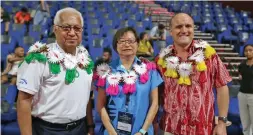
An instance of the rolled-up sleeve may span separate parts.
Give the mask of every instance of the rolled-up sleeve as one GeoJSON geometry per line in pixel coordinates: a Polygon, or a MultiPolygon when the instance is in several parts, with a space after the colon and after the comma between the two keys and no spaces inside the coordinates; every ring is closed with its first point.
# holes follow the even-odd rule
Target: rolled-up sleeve
{"type": "Polygon", "coordinates": [[[17,77],[17,86],[18,90],[34,95],[35,94],[39,91],[39,86],[40,88],[43,73],[45,65],[36,61],[29,64],[28,64],[25,62],[24,61],[20,67],[19,66],[17,77]]]}

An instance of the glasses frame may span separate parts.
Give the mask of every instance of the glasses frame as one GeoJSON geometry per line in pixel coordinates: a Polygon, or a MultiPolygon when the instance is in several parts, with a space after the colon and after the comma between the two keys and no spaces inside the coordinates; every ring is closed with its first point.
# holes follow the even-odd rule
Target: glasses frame
{"type": "MultiPolygon", "coordinates": [[[[61,28],[64,31],[69,33],[73,29],[75,33],[79,34],[79,33],[82,33],[83,32],[83,28],[82,27],[80,27],[80,31],[75,30],[75,27],[77,28],[77,26],[66,25],[65,27],[64,25],[55,25],[61,28]],[[69,28],[69,29],[68,29],[69,28]],[[68,29],[68,30],[67,29],[68,29]]],[[[79,28],[79,27],[78,28],[79,28]]]]}

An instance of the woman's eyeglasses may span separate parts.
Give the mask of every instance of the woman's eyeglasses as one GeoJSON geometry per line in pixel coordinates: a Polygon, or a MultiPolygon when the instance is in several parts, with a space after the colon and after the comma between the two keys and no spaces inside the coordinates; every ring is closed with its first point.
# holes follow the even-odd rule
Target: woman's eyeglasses
{"type": "Polygon", "coordinates": [[[130,44],[134,44],[136,41],[136,39],[132,40],[134,39],[130,40],[119,40],[117,43],[121,45],[123,44],[127,44],[125,43],[130,44]]]}

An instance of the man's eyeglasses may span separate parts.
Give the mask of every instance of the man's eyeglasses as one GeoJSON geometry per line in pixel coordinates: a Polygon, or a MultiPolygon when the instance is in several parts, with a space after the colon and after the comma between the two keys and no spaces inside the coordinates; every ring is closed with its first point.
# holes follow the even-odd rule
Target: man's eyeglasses
{"type": "Polygon", "coordinates": [[[132,40],[120,40],[116,43],[120,44],[120,45],[128,43],[126,44],[134,44],[136,41],[136,39],[132,40]]]}
{"type": "Polygon", "coordinates": [[[59,27],[64,31],[66,32],[70,32],[72,28],[74,28],[72,29],[76,32],[74,33],[80,33],[84,30],[83,29],[82,27],[74,26],[67,25],[69,26],[67,26],[55,25],[59,27]]]}

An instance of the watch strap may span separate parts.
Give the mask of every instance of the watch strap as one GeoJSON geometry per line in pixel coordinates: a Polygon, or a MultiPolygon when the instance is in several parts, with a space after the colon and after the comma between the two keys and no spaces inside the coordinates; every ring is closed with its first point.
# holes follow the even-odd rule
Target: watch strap
{"type": "Polygon", "coordinates": [[[140,129],[139,132],[143,135],[145,135],[147,131],[143,129],[140,129]]]}
{"type": "Polygon", "coordinates": [[[228,120],[227,119],[227,117],[223,117],[219,116],[218,119],[219,120],[223,121],[225,124],[228,120]]]}

